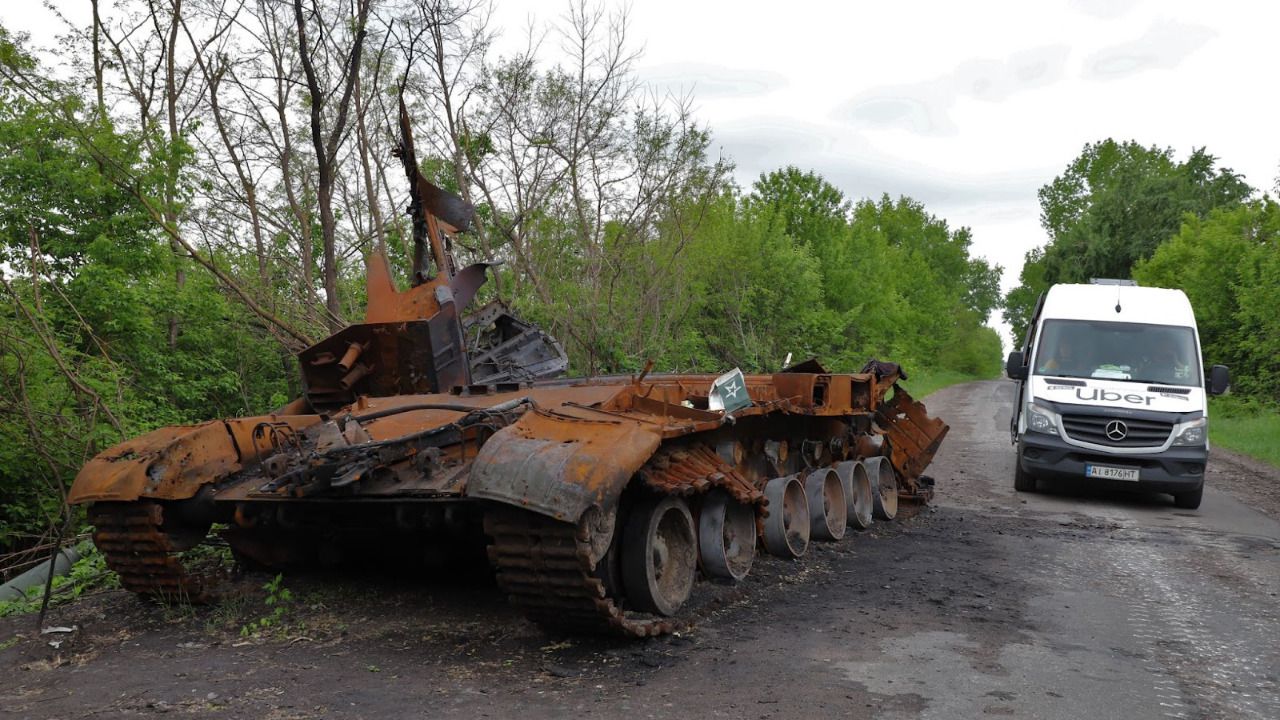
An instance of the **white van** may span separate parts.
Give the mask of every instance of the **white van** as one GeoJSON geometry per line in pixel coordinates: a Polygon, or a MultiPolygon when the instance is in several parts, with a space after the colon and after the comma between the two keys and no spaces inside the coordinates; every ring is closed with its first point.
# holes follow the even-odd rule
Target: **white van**
{"type": "Polygon", "coordinates": [[[1009,354],[1005,369],[1010,378],[1020,381],[1010,429],[1017,448],[1015,489],[1034,492],[1038,478],[1049,478],[1170,493],[1179,508],[1197,508],[1201,501],[1209,447],[1207,395],[1224,393],[1230,381],[1226,366],[1214,365],[1205,384],[1198,333],[1191,305],[1181,290],[1137,286],[1133,281],[1095,280],[1090,284],[1053,285],[1039,300],[1021,349],[1009,354]]]}

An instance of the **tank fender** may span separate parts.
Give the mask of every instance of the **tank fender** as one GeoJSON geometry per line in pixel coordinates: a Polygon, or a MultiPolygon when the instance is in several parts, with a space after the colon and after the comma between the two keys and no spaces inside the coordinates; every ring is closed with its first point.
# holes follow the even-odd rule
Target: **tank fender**
{"type": "Polygon", "coordinates": [[[210,421],[194,425],[163,427],[114,446],[96,456],[83,467],[74,480],[68,499],[70,503],[105,501],[132,501],[144,497],[166,500],[179,500],[193,497],[203,486],[216,482],[258,460],[252,436],[253,429],[264,421],[298,430],[318,421],[318,416],[299,416],[272,416],[210,421]]]}
{"type": "Polygon", "coordinates": [[[577,522],[589,508],[596,506],[607,516],[611,516],[621,494],[628,482],[657,449],[661,441],[659,434],[637,424],[621,422],[614,424],[554,421],[529,413],[518,422],[499,431],[484,444],[473,463],[466,489],[466,496],[495,501],[531,510],[563,521],[577,522]]]}

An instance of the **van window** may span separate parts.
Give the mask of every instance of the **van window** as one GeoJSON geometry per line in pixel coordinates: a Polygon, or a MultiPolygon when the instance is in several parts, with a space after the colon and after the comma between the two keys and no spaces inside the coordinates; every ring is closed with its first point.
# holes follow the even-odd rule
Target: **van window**
{"type": "Polygon", "coordinates": [[[1125,380],[1164,385],[1200,387],[1202,376],[1192,328],[1129,323],[1069,320],[1046,320],[1043,326],[1033,367],[1036,374],[1063,377],[1125,380]]]}

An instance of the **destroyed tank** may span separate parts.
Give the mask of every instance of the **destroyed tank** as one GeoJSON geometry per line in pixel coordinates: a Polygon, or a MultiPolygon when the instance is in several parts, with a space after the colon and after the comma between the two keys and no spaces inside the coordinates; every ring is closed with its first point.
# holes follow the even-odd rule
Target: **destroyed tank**
{"type": "Polygon", "coordinates": [[[687,621],[681,614],[697,578],[739,581],[749,572],[758,549],[790,559],[804,555],[810,540],[834,541],[877,518],[893,519],[900,499],[928,501],[933,482],[922,474],[948,430],[898,384],[904,376],[894,364],[872,362],[860,373],[831,373],[811,360],[772,374],[660,375],[566,379],[567,358],[558,342],[496,303],[465,313],[487,273],[484,264],[455,270],[450,251],[453,236],[471,224],[471,206],[428,182],[418,172],[407,115],[402,104],[400,157],[409,179],[414,236],[412,288],[397,291],[384,253],[369,257],[367,317],[298,354],[304,393],[296,401],[267,415],[157,429],[98,454],[77,475],[69,500],[88,505],[94,541],[126,590],[171,601],[202,602],[218,596],[220,575],[203,570],[191,549],[219,537],[243,563],[280,568],[333,555],[376,556],[396,544],[449,552],[451,537],[481,535],[501,590],[536,623],[559,629],[645,636],[668,632],[687,621]]]}

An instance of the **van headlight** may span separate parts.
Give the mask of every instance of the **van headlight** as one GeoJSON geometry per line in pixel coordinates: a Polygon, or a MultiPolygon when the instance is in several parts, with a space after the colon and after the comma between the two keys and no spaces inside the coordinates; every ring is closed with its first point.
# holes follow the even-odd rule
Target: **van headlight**
{"type": "Polygon", "coordinates": [[[1029,403],[1027,418],[1027,431],[1054,435],[1058,434],[1059,415],[1051,410],[1029,403]]]}
{"type": "Polygon", "coordinates": [[[1197,446],[1204,445],[1206,441],[1207,421],[1205,417],[1177,425],[1175,431],[1174,446],[1197,446]]]}

